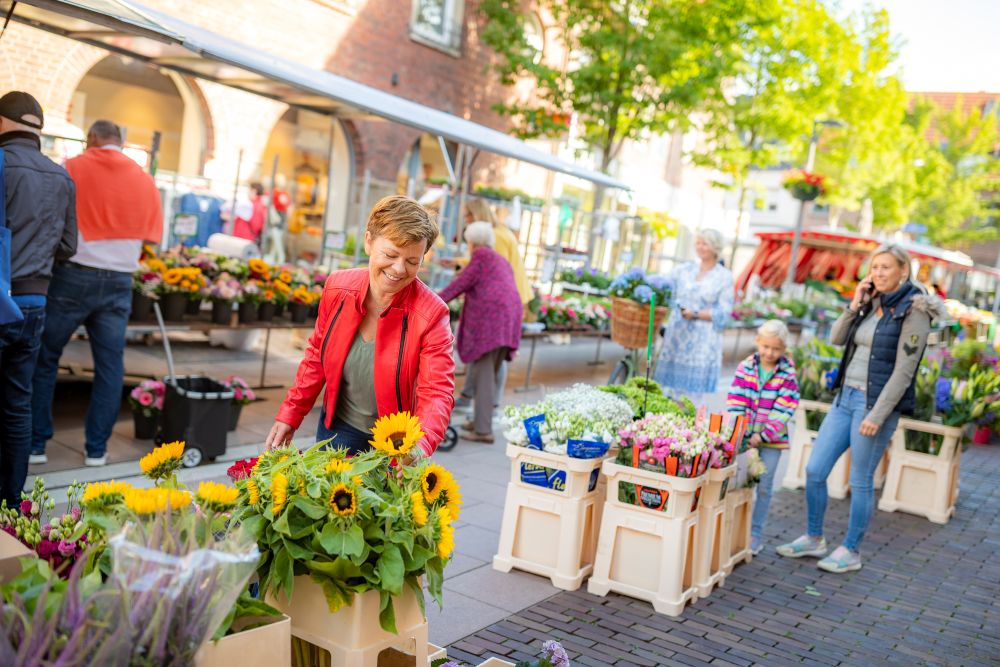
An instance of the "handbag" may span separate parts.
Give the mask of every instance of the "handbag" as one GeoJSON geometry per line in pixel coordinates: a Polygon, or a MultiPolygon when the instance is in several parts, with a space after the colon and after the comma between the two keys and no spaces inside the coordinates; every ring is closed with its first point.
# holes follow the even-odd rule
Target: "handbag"
{"type": "Polygon", "coordinates": [[[5,153],[0,147],[0,204],[4,204],[0,208],[0,326],[23,320],[23,313],[10,295],[11,281],[11,269],[10,256],[12,241],[11,231],[6,224],[6,199],[4,170],[5,164],[5,153]]]}

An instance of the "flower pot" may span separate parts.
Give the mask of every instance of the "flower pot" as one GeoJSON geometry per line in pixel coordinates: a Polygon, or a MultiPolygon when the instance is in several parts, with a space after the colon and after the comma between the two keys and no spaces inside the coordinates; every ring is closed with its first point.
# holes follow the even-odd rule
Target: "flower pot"
{"type": "MultiPolygon", "coordinates": [[[[236,632],[217,641],[206,641],[195,656],[195,667],[232,667],[236,665],[243,667],[268,667],[291,664],[291,624],[288,616],[283,615],[279,617],[270,618],[267,624],[236,632]]],[[[233,627],[245,626],[265,619],[259,617],[238,618],[233,627]]]]}
{"type": "Polygon", "coordinates": [[[152,440],[156,435],[158,423],[158,415],[148,416],[140,412],[133,412],[134,432],[134,438],[138,440],[152,440]]]}
{"type": "Polygon", "coordinates": [[[310,310],[310,306],[302,303],[291,302],[288,307],[291,321],[298,324],[305,323],[308,318],[310,310]]]}
{"type": "Polygon", "coordinates": [[[319,304],[318,302],[311,305],[309,311],[309,318],[317,318],[319,313],[319,304]]]}
{"type": "Polygon", "coordinates": [[[980,426],[973,432],[972,443],[979,445],[988,445],[990,441],[992,433],[992,428],[989,426],[980,426]]]}
{"type": "Polygon", "coordinates": [[[946,524],[954,513],[959,489],[959,476],[962,447],[963,428],[902,418],[892,438],[888,469],[878,509],[889,512],[900,511],[923,516],[935,523],[946,524]],[[936,454],[909,450],[906,445],[908,432],[919,434],[929,434],[941,442],[936,454]]]}
{"type": "Polygon", "coordinates": [[[235,431],[243,408],[243,404],[234,402],[231,405],[229,414],[230,414],[228,429],[229,432],[235,431]]]}
{"type": "Polygon", "coordinates": [[[138,292],[133,292],[132,297],[132,304],[130,318],[131,321],[140,322],[148,322],[152,315],[152,309],[153,299],[138,292]]]}
{"type": "Polygon", "coordinates": [[[161,304],[162,313],[165,320],[176,321],[182,320],[186,311],[188,299],[184,293],[172,293],[164,294],[160,300],[161,304]]]}
{"type": "Polygon", "coordinates": [[[200,312],[201,306],[203,301],[201,297],[189,297],[186,305],[185,314],[188,315],[197,316],[200,312]]]}
{"type": "Polygon", "coordinates": [[[213,324],[230,325],[232,321],[233,310],[231,301],[214,301],[212,305],[212,311],[211,320],[213,324]]]}
{"type": "Polygon", "coordinates": [[[269,322],[274,319],[276,306],[273,302],[264,302],[266,303],[261,303],[258,309],[258,320],[261,322],[269,322]]]}
{"type": "Polygon", "coordinates": [[[255,304],[248,302],[240,302],[238,310],[238,320],[240,324],[252,324],[258,321],[258,310],[255,304]]]}
{"type": "Polygon", "coordinates": [[[280,318],[284,315],[286,304],[282,303],[278,303],[280,304],[275,304],[275,308],[274,317],[276,318],[280,318]]]}
{"type": "Polygon", "coordinates": [[[576,591],[593,568],[598,524],[599,504],[603,502],[597,483],[603,458],[581,459],[508,444],[506,454],[511,460],[511,477],[507,487],[498,551],[493,560],[493,569],[507,573],[513,568],[547,577],[556,588],[576,591]]]}

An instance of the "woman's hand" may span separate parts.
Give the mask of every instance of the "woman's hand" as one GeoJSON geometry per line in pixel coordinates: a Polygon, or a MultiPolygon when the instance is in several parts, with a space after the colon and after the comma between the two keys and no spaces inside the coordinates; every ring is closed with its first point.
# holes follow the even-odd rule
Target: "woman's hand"
{"type": "Polygon", "coordinates": [[[864,419],[859,428],[859,432],[862,436],[871,437],[875,436],[880,429],[880,425],[868,419],[864,419]]]}
{"type": "Polygon", "coordinates": [[[851,310],[857,311],[862,304],[870,300],[875,288],[870,275],[859,282],[850,306],[851,310]]]}
{"type": "Polygon", "coordinates": [[[284,446],[290,444],[296,430],[286,423],[277,420],[272,427],[265,441],[265,451],[284,446]]]}
{"type": "Polygon", "coordinates": [[[409,453],[400,459],[397,459],[397,464],[396,476],[398,480],[402,480],[405,468],[413,466],[423,459],[428,457],[421,445],[418,442],[410,451],[409,453]]]}

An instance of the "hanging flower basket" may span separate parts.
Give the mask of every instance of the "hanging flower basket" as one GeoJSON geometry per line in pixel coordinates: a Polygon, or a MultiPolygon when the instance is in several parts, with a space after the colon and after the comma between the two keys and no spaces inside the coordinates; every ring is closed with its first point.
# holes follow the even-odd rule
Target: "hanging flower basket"
{"type": "Polygon", "coordinates": [[[783,182],[783,186],[791,193],[793,197],[801,201],[812,201],[825,194],[827,189],[824,183],[825,177],[818,174],[802,171],[794,171],[787,175],[783,182]]]}

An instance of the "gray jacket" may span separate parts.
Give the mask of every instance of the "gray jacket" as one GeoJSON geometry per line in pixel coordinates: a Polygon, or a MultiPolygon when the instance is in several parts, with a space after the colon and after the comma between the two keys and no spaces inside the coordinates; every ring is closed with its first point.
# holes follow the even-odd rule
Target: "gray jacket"
{"type": "Polygon", "coordinates": [[[0,147],[5,151],[6,219],[12,235],[11,254],[11,294],[46,294],[55,260],[68,260],[76,253],[77,231],[75,201],[75,186],[65,169],[41,153],[38,137],[28,132],[15,131],[0,135],[0,147]]]}

